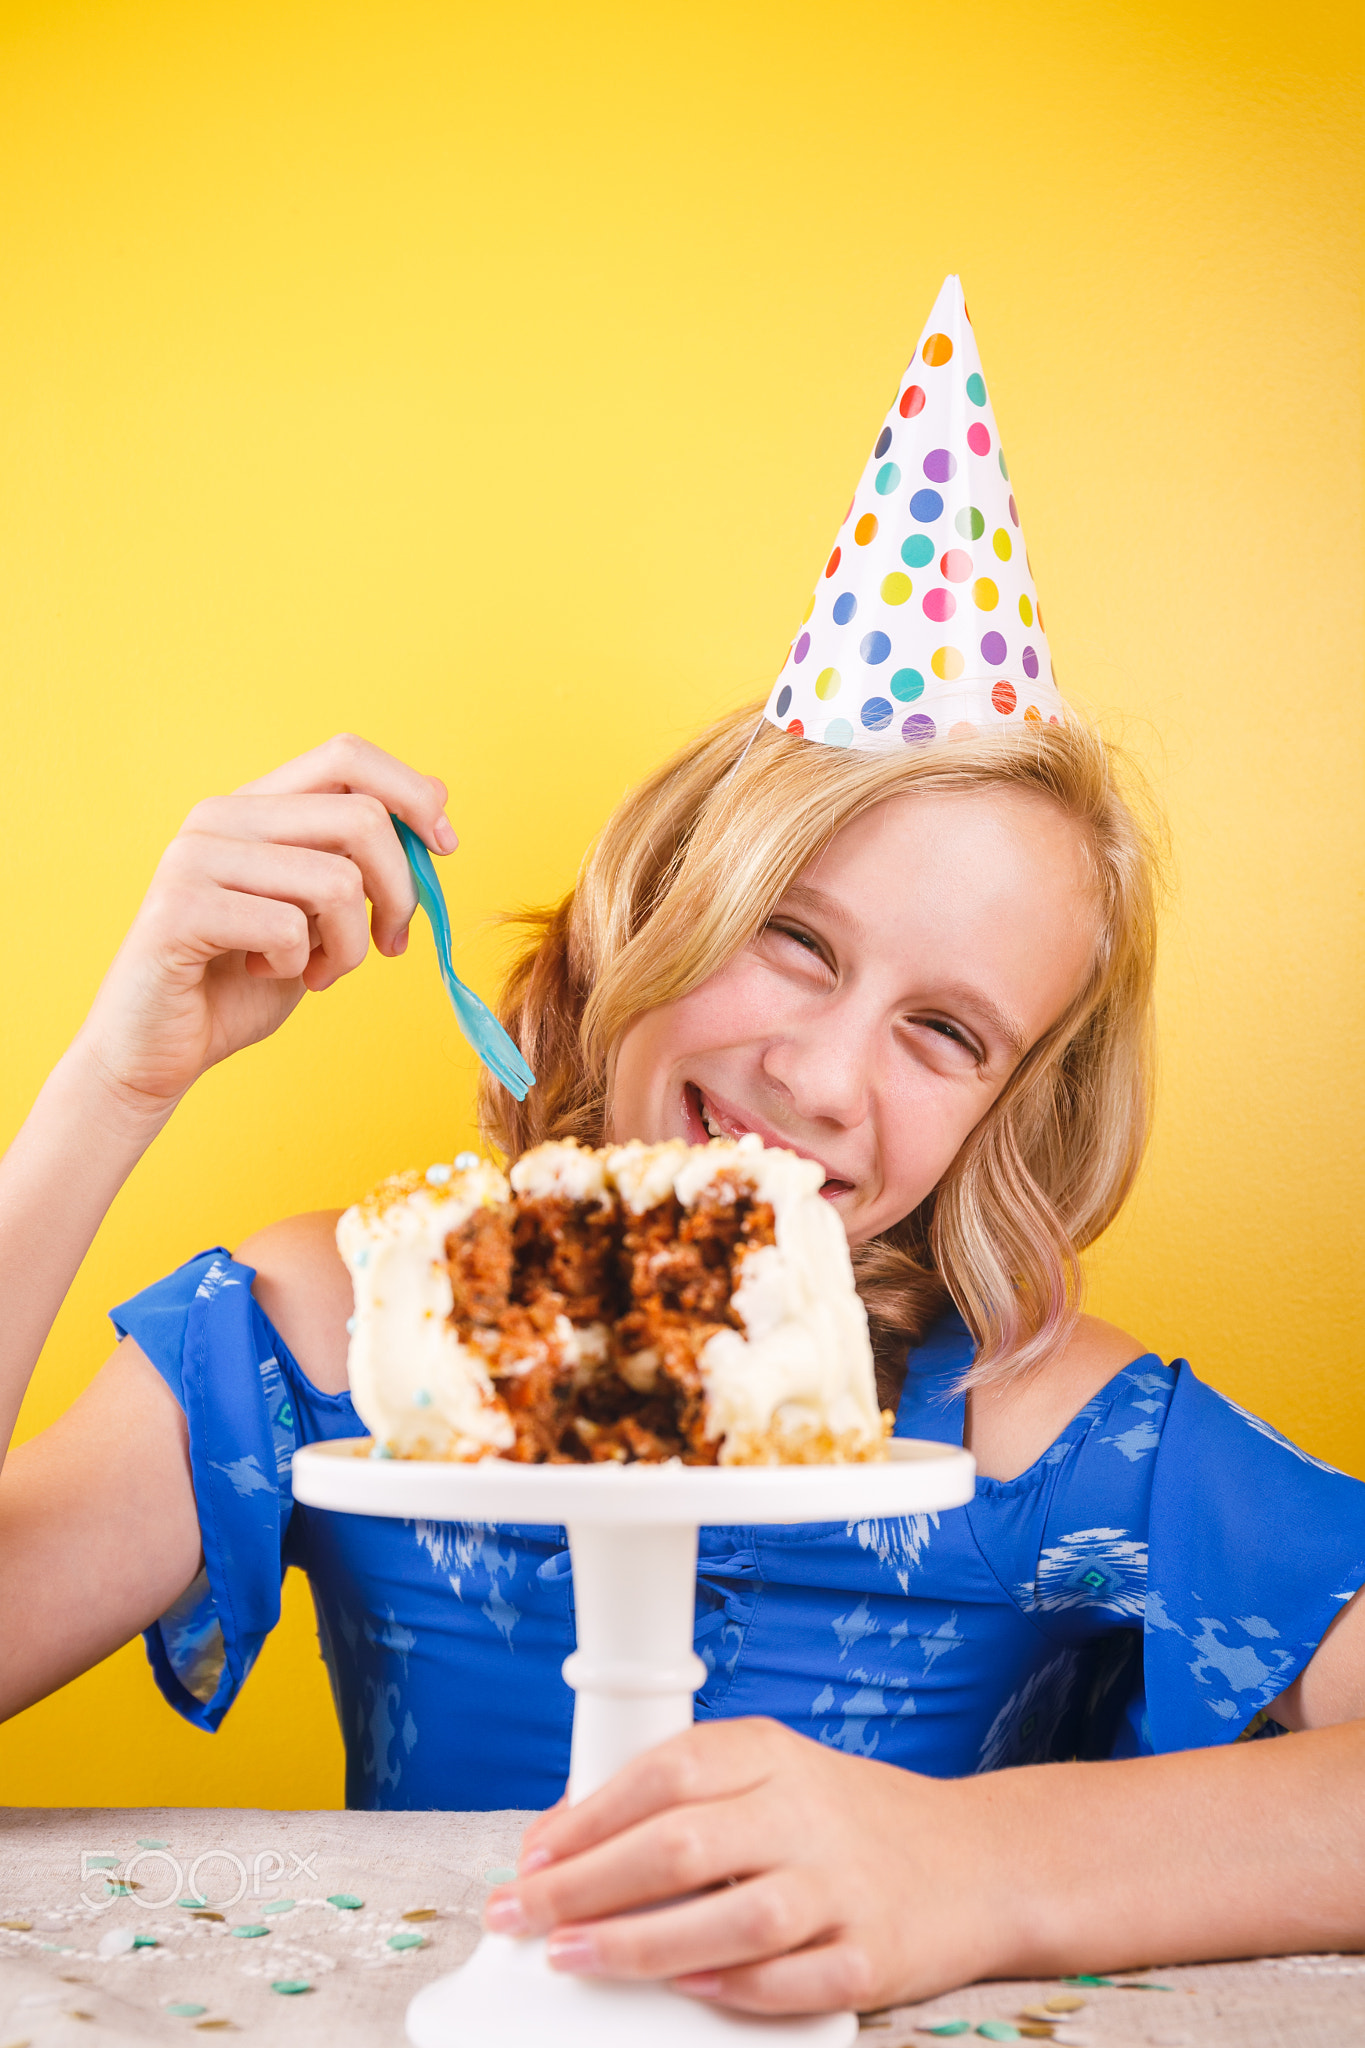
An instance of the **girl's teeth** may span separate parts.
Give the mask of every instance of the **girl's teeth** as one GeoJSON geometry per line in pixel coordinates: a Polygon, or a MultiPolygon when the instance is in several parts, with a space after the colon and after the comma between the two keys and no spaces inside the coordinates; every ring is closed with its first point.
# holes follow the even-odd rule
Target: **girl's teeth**
{"type": "Polygon", "coordinates": [[[710,1138],[714,1140],[725,1138],[727,1134],[710,1111],[705,1099],[698,1088],[697,1097],[700,1115],[710,1138]]]}

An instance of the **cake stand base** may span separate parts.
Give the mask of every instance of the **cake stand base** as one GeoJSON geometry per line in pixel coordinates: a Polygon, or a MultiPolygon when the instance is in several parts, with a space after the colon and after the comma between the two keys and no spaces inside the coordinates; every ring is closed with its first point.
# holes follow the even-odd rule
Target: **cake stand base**
{"type": "Polygon", "coordinates": [[[571,1976],[550,1969],[544,1942],[488,1934],[463,1968],[426,1986],[407,2007],[407,2035],[416,2048],[849,2048],[859,2031],[856,2016],[850,2013],[784,2018],[748,2017],[654,1984],[613,1982],[571,1976]]]}

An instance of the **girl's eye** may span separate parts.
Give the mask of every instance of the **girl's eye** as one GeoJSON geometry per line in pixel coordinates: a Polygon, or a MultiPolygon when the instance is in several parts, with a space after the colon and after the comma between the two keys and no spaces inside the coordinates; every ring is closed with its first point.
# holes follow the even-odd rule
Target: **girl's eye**
{"type": "Polygon", "coordinates": [[[792,940],[804,949],[823,960],[825,956],[819,941],[810,933],[797,926],[770,920],[766,930],[792,940]]]}
{"type": "Polygon", "coordinates": [[[961,1047],[978,1063],[982,1063],[985,1057],[981,1048],[958,1027],[947,1020],[939,1018],[922,1018],[917,1021],[930,1031],[961,1047]]]}

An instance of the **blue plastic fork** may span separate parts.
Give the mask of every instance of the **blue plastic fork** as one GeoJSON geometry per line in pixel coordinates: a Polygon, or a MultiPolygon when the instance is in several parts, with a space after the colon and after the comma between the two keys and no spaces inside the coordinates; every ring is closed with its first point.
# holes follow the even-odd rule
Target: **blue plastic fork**
{"type": "Polygon", "coordinates": [[[432,927],[441,975],[462,1033],[486,1068],[521,1102],[536,1079],[514,1042],[480,998],[456,977],[453,965],[449,916],[441,885],[427,848],[417,834],[402,820],[390,814],[413,876],[419,902],[432,927]]]}

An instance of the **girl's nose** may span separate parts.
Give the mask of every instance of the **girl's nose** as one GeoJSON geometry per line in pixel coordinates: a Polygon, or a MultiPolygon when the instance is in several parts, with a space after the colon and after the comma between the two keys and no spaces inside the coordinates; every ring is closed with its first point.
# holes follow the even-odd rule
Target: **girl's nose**
{"type": "Polygon", "coordinates": [[[848,1130],[860,1125],[869,1114],[872,1096],[873,1052],[870,1030],[850,1014],[830,1009],[818,1022],[812,1019],[770,1044],[763,1058],[764,1073],[785,1092],[795,1113],[805,1122],[833,1124],[848,1130]]]}

